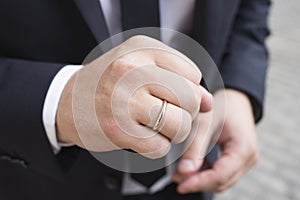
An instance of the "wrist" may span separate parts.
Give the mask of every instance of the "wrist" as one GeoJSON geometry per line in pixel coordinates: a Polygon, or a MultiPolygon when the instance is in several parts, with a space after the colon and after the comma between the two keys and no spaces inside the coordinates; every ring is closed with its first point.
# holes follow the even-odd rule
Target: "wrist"
{"type": "Polygon", "coordinates": [[[240,115],[241,118],[246,119],[247,119],[247,121],[252,123],[255,124],[254,115],[253,116],[252,106],[249,97],[244,93],[238,90],[232,89],[225,89],[225,93],[227,101],[226,104],[226,113],[229,115],[240,115]]]}

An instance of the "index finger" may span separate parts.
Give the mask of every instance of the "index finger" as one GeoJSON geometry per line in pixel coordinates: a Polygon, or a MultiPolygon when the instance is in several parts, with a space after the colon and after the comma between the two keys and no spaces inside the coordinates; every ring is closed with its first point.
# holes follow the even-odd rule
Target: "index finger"
{"type": "Polygon", "coordinates": [[[192,82],[197,85],[199,85],[202,77],[202,75],[200,71],[194,62],[182,53],[173,48],[170,47],[160,41],[150,37],[142,35],[138,35],[132,37],[124,42],[126,44],[125,49],[121,49],[124,50],[135,48],[139,48],[148,49],[154,54],[152,54],[156,65],[167,70],[174,72],[184,77],[192,82]]]}
{"type": "Polygon", "coordinates": [[[202,75],[199,69],[193,61],[188,58],[188,57],[176,50],[169,47],[165,45],[164,49],[154,49],[153,52],[156,65],[162,68],[173,72],[184,77],[192,82],[197,85],[199,85],[202,78],[202,75]]]}

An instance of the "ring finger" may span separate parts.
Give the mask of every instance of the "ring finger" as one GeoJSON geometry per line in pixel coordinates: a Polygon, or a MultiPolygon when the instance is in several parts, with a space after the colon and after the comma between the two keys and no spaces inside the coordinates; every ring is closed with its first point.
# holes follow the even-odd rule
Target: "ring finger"
{"type": "MultiPolygon", "coordinates": [[[[186,139],[191,129],[192,120],[191,116],[188,112],[181,108],[172,104],[167,102],[167,105],[161,120],[158,130],[161,134],[168,138],[172,143],[177,143],[181,142],[186,139]]],[[[147,94],[140,95],[135,98],[141,99],[134,102],[141,102],[136,104],[133,112],[131,112],[133,116],[137,121],[139,123],[143,125],[147,126],[152,129],[157,121],[163,105],[163,100],[146,93],[147,94]]]]}

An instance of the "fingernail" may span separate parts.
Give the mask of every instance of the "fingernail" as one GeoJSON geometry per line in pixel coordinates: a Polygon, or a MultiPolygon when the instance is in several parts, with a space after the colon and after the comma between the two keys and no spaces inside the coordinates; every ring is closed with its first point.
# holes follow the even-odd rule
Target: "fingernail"
{"type": "Polygon", "coordinates": [[[181,172],[189,172],[195,170],[195,166],[192,160],[184,159],[182,160],[181,160],[179,164],[179,168],[181,172]]]}

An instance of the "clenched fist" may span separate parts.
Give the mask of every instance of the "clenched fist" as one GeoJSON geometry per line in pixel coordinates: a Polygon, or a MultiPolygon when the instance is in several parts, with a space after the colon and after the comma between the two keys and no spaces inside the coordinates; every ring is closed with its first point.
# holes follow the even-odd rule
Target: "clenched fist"
{"type": "Polygon", "coordinates": [[[169,150],[172,143],[178,143],[184,141],[190,133],[192,122],[199,112],[205,112],[211,110],[211,95],[199,85],[201,78],[201,73],[192,61],[179,52],[154,39],[144,36],[134,36],[85,66],[71,78],[64,89],[59,105],[56,122],[57,126],[58,138],[61,142],[72,143],[89,150],[96,151],[108,151],[118,149],[131,149],[140,154],[150,158],[156,158],[164,156],[169,150]],[[89,85],[89,77],[95,76],[95,70],[101,71],[101,76],[97,82],[94,91],[89,85]],[[95,112],[89,114],[86,102],[91,100],[95,112]],[[91,124],[95,114],[99,129],[91,124]],[[163,115],[161,115],[164,99],[167,103],[163,115]],[[157,130],[152,129],[161,117],[157,130]],[[91,94],[92,99],[86,97],[91,94]],[[88,78],[79,78],[84,76],[88,78]]]}

